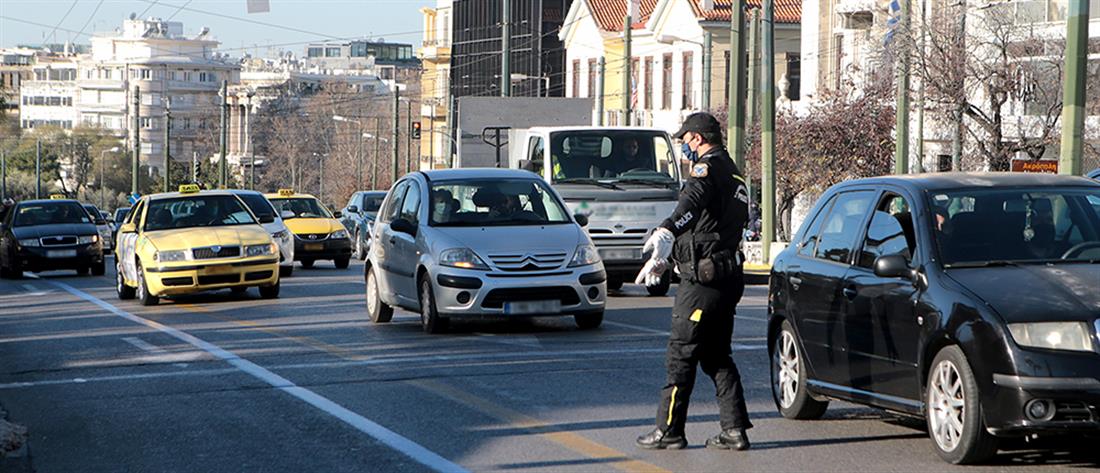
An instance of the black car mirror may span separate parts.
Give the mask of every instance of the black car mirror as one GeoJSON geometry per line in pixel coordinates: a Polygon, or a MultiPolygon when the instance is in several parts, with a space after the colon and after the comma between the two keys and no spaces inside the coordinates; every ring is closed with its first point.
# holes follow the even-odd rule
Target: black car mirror
{"type": "Polygon", "coordinates": [[[417,233],[417,229],[416,226],[407,220],[402,218],[397,218],[390,223],[390,228],[394,231],[407,234],[415,237],[417,233]]]}
{"type": "Polygon", "coordinates": [[[96,219],[95,220],[95,225],[100,226],[108,224],[106,223],[108,222],[104,219],[100,218],[96,219]]]}
{"type": "Polygon", "coordinates": [[[910,267],[909,263],[905,257],[901,255],[885,255],[877,258],[874,263],[874,274],[879,277],[888,278],[902,278],[911,280],[915,278],[915,270],[910,267]]]}
{"type": "Polygon", "coordinates": [[[588,225],[589,221],[588,217],[586,215],[580,214],[575,214],[574,217],[576,221],[581,227],[585,227],[588,225]]]}
{"type": "Polygon", "coordinates": [[[259,223],[262,224],[267,224],[274,223],[275,219],[274,215],[268,214],[264,214],[259,217],[259,223]]]}
{"type": "Polygon", "coordinates": [[[342,212],[338,211],[337,211],[333,213],[333,217],[337,219],[341,218],[343,216],[342,212]]]}
{"type": "Polygon", "coordinates": [[[358,213],[358,208],[356,205],[352,205],[347,207],[346,211],[351,214],[358,213]]]}

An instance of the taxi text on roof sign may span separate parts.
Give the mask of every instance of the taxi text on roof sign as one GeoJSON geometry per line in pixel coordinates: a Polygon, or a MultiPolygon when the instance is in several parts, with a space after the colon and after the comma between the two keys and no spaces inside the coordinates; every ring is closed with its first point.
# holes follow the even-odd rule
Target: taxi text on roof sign
{"type": "Polygon", "coordinates": [[[196,193],[200,191],[200,187],[195,184],[185,184],[179,186],[179,193],[196,193]]]}
{"type": "Polygon", "coordinates": [[[294,191],[291,189],[279,189],[278,191],[278,195],[284,197],[294,196],[294,191]]]}
{"type": "Polygon", "coordinates": [[[50,197],[51,200],[62,200],[68,198],[63,194],[51,194],[50,197]]]}

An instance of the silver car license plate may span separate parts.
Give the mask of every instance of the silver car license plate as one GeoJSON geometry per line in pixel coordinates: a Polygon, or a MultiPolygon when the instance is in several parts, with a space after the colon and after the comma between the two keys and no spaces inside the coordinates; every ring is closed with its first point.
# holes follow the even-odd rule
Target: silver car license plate
{"type": "Polygon", "coordinates": [[[640,260],[642,256],[640,249],[598,249],[601,259],[608,261],[633,261],[640,260]]]}
{"type": "Polygon", "coordinates": [[[76,256],[76,250],[50,250],[46,252],[48,258],[71,258],[76,256]]]}
{"type": "Polygon", "coordinates": [[[530,301],[508,302],[504,303],[504,310],[505,314],[512,315],[542,314],[551,314],[560,312],[562,303],[558,300],[547,300],[545,301],[530,301]]]}

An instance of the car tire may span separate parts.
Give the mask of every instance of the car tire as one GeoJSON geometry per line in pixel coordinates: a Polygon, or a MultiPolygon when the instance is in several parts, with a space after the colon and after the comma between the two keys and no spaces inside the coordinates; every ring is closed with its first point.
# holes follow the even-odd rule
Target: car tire
{"type": "Polygon", "coordinates": [[[615,278],[609,278],[607,281],[607,289],[610,291],[618,291],[623,287],[624,283],[623,279],[615,278]]]}
{"type": "Polygon", "coordinates": [[[232,294],[237,295],[245,294],[247,292],[248,288],[243,286],[236,286],[230,288],[232,294]]]}
{"type": "Polygon", "coordinates": [[[371,321],[375,323],[387,323],[392,319],[393,313],[393,308],[384,302],[381,298],[377,279],[373,267],[368,267],[365,278],[366,282],[366,302],[368,315],[371,321]]]}
{"type": "Polygon", "coordinates": [[[341,258],[338,258],[334,260],[335,267],[338,269],[347,269],[350,264],[350,257],[345,257],[341,258]]]}
{"type": "Polygon", "coordinates": [[[355,240],[355,247],[354,256],[357,260],[361,261],[365,260],[367,256],[365,246],[362,241],[359,232],[356,232],[354,236],[355,240]]]}
{"type": "Polygon", "coordinates": [[[159,297],[151,294],[148,290],[147,284],[145,280],[144,271],[142,266],[139,261],[136,266],[137,270],[138,287],[137,287],[135,295],[143,306],[156,306],[159,302],[159,297]]]}
{"type": "Polygon", "coordinates": [[[91,274],[94,276],[101,276],[105,275],[106,265],[104,260],[100,260],[98,263],[94,263],[91,267],[91,274]]]}
{"type": "Polygon", "coordinates": [[[426,274],[421,276],[419,283],[420,291],[420,315],[422,328],[426,333],[433,334],[446,333],[449,324],[449,320],[438,313],[435,302],[430,278],[426,274]]]}
{"type": "Polygon", "coordinates": [[[574,316],[575,322],[578,327],[583,330],[591,330],[601,327],[604,316],[604,311],[585,314],[578,314],[574,316]]]}
{"type": "Polygon", "coordinates": [[[279,274],[280,278],[292,277],[293,272],[293,268],[294,270],[293,264],[285,266],[280,266],[279,270],[279,274]]]}
{"type": "Polygon", "coordinates": [[[266,286],[260,286],[259,291],[261,298],[266,299],[275,299],[279,297],[280,293],[281,286],[280,281],[277,280],[274,284],[266,286]]]}
{"type": "Polygon", "coordinates": [[[646,286],[646,289],[649,295],[653,297],[662,297],[668,294],[671,284],[671,271],[666,270],[662,275],[657,285],[653,286],[646,286]]]}
{"type": "Polygon", "coordinates": [[[135,299],[136,289],[125,284],[122,268],[122,264],[120,260],[116,265],[116,290],[119,300],[126,300],[135,299]]]}
{"type": "Polygon", "coordinates": [[[800,344],[790,322],[785,319],[773,341],[770,356],[771,389],[776,408],[782,416],[788,419],[805,420],[819,419],[824,415],[830,402],[815,400],[808,391],[806,366],[800,344]]]}
{"type": "Polygon", "coordinates": [[[301,264],[303,268],[307,269],[311,269],[312,268],[314,264],[314,260],[300,260],[301,264]]]}
{"type": "Polygon", "coordinates": [[[86,266],[82,267],[74,268],[78,276],[85,276],[89,274],[90,268],[91,267],[86,266]]]}
{"type": "Polygon", "coordinates": [[[949,346],[940,350],[930,366],[925,389],[926,421],[933,446],[941,458],[952,464],[970,464],[984,462],[997,452],[997,439],[986,430],[983,419],[979,388],[974,374],[963,351],[958,346],[949,346]]]}

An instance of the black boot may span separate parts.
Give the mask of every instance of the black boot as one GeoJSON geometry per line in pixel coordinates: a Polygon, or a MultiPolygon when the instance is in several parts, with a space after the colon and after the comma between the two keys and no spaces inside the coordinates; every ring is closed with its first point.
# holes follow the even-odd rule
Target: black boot
{"type": "Polygon", "coordinates": [[[684,449],[687,445],[687,441],[685,435],[672,435],[667,433],[658,427],[651,432],[636,439],[636,445],[641,448],[646,449],[684,449]]]}
{"type": "Polygon", "coordinates": [[[745,429],[729,429],[711,438],[706,441],[706,447],[711,448],[742,451],[750,448],[750,444],[745,429]]]}

